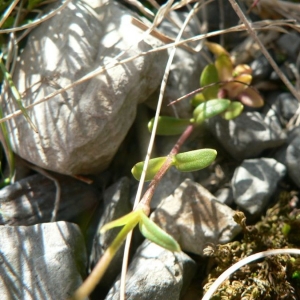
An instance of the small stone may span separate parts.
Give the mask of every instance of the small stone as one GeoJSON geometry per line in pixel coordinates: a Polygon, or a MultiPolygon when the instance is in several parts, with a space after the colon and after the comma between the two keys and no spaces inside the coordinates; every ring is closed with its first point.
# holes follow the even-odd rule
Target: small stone
{"type": "Polygon", "coordinates": [[[222,145],[229,153],[233,158],[241,160],[248,158],[254,158],[261,154],[263,150],[281,146],[285,142],[287,137],[285,133],[278,124],[278,122],[272,122],[272,120],[268,120],[263,115],[258,112],[245,112],[235,119],[228,121],[223,119],[219,116],[209,119],[207,123],[209,129],[222,145]]]}
{"type": "Polygon", "coordinates": [[[277,187],[278,182],[283,178],[286,172],[285,166],[274,159],[270,158],[262,158],[258,159],[252,159],[244,160],[242,164],[236,169],[232,181],[232,186],[235,203],[243,210],[253,216],[256,216],[262,212],[269,202],[277,187]]]}
{"type": "Polygon", "coordinates": [[[266,102],[269,104],[264,107],[263,114],[267,117],[272,116],[272,118],[275,118],[280,121],[282,128],[285,128],[287,124],[294,115],[299,107],[299,103],[297,99],[293,97],[291,93],[283,92],[285,93],[279,92],[272,92],[274,93],[270,93],[266,99],[266,102]]]}
{"type": "Polygon", "coordinates": [[[295,32],[290,32],[288,33],[282,34],[281,36],[276,42],[279,48],[287,54],[291,59],[296,60],[298,56],[300,48],[300,37],[299,33],[295,32]]]}
{"type": "Polygon", "coordinates": [[[231,188],[222,188],[218,190],[217,190],[215,194],[214,195],[218,201],[229,206],[233,204],[233,193],[231,188]]]}
{"type": "MultiPolygon", "coordinates": [[[[126,277],[126,299],[136,299],[151,300],[155,299],[174,300],[179,300],[181,295],[187,288],[197,269],[197,265],[189,256],[182,252],[178,253],[173,253],[147,240],[142,244],[138,249],[129,267],[126,277]]],[[[105,299],[108,300],[118,300],[120,297],[119,291],[120,283],[118,279],[105,299]]]]}
{"type": "MultiPolygon", "coordinates": [[[[54,182],[40,174],[36,174],[25,178],[1,189],[0,192],[0,224],[11,225],[33,225],[37,223],[50,222],[55,205],[57,189],[54,182]]],[[[61,189],[61,194],[59,200],[59,205],[57,213],[56,220],[79,221],[81,216],[85,214],[96,205],[100,198],[100,193],[92,186],[70,177],[58,174],[50,174],[57,179],[61,189]]]]}
{"type": "Polygon", "coordinates": [[[201,255],[203,254],[203,250],[208,243],[226,243],[230,241],[240,232],[241,228],[233,219],[235,212],[226,205],[219,202],[210,192],[200,185],[188,179],[187,179],[175,190],[174,194],[164,199],[151,216],[151,219],[176,239],[184,251],[190,252],[201,255]]]}
{"type": "Polygon", "coordinates": [[[268,80],[273,70],[273,69],[268,61],[264,55],[261,55],[258,57],[250,63],[250,66],[253,71],[252,74],[253,78],[253,82],[257,82],[263,80],[268,80]]]}
{"type": "Polygon", "coordinates": [[[39,224],[32,226],[0,226],[0,237],[1,241],[0,250],[1,270],[0,289],[1,299],[20,299],[24,300],[41,299],[68,299],[82,283],[86,275],[87,259],[84,244],[84,240],[77,225],[65,222],[49,223],[39,224]]]}
{"type": "Polygon", "coordinates": [[[298,126],[294,128],[289,132],[288,133],[288,139],[287,144],[277,151],[275,155],[276,159],[285,165],[287,169],[288,173],[289,176],[298,187],[300,187],[300,171],[299,167],[300,163],[300,126],[298,126]]]}

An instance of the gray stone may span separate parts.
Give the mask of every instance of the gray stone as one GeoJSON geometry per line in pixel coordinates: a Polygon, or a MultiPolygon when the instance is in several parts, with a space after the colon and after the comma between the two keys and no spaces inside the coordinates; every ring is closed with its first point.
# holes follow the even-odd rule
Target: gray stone
{"type": "MultiPolygon", "coordinates": [[[[38,105],[28,111],[30,117],[38,129],[38,133],[34,132],[23,116],[18,116],[7,123],[13,151],[25,159],[43,168],[65,174],[85,174],[98,173],[108,166],[134,120],[138,103],[143,101],[156,90],[161,80],[167,58],[166,50],[143,56],[125,64],[119,65],[38,105]]],[[[17,88],[23,96],[23,104],[27,106],[36,102],[51,93],[74,82],[99,66],[114,62],[117,55],[139,41],[143,32],[131,23],[132,13],[114,1],[92,1],[95,10],[82,2],[74,0],[56,16],[44,22],[30,34],[25,48],[16,66],[13,78],[17,88]],[[100,7],[101,2],[108,3],[100,7]]],[[[128,58],[162,44],[150,36],[129,50],[120,59],[128,58]]],[[[6,115],[18,109],[14,101],[10,101],[8,94],[3,108],[6,115]]]]}
{"type": "Polygon", "coordinates": [[[258,112],[245,112],[235,119],[229,121],[225,120],[220,117],[215,117],[208,120],[207,123],[209,129],[222,145],[229,153],[233,157],[240,160],[248,158],[254,158],[261,154],[263,150],[281,146],[285,142],[287,137],[277,122],[272,122],[272,120],[267,120],[263,115],[258,112]]]}
{"type": "MultiPolygon", "coordinates": [[[[105,191],[104,198],[104,210],[100,219],[96,235],[94,239],[91,257],[90,259],[92,268],[96,264],[107,248],[111,243],[120,231],[120,227],[109,230],[107,232],[100,234],[99,232],[102,227],[107,223],[123,216],[130,212],[132,208],[130,204],[129,189],[129,181],[127,177],[123,177],[116,183],[111,186],[105,191]]],[[[124,244],[117,252],[115,256],[100,283],[100,287],[107,287],[112,285],[115,279],[121,270],[123,255],[124,244]]]]}
{"type": "MultiPolygon", "coordinates": [[[[5,187],[0,190],[0,224],[13,225],[33,225],[37,223],[50,222],[55,205],[56,187],[53,181],[39,174],[36,174],[21,180],[15,183],[5,187]]],[[[100,198],[99,192],[90,185],[69,177],[57,174],[50,174],[57,179],[61,188],[61,193],[56,220],[61,220],[76,221],[85,213],[96,205],[100,198]]]]}
{"type": "Polygon", "coordinates": [[[280,123],[283,128],[285,128],[290,119],[293,117],[300,105],[298,101],[295,97],[293,97],[291,93],[274,92],[272,93],[271,93],[267,96],[266,101],[269,104],[264,107],[263,114],[267,117],[271,117],[271,118],[279,120],[280,123]]]}
{"type": "Polygon", "coordinates": [[[189,252],[201,255],[207,243],[226,243],[230,241],[240,232],[241,228],[233,219],[235,212],[225,204],[219,203],[213,195],[199,184],[195,183],[187,179],[175,190],[174,194],[164,199],[151,216],[151,219],[167,232],[173,236],[178,242],[183,250],[189,252]]]}
{"type": "Polygon", "coordinates": [[[218,190],[217,191],[214,195],[218,201],[229,206],[233,204],[233,193],[231,188],[222,188],[218,190]]]}
{"type": "MultiPolygon", "coordinates": [[[[178,171],[175,167],[171,167],[163,177],[159,184],[155,190],[153,197],[150,204],[151,209],[153,209],[157,208],[160,203],[161,203],[163,199],[167,197],[174,192],[179,185],[186,179],[188,178],[192,180],[193,180],[193,174],[189,172],[182,172],[178,171]]],[[[131,203],[133,204],[135,200],[135,195],[134,193],[131,199],[131,203]]],[[[145,184],[145,189],[149,186],[149,182],[148,182],[146,183],[145,184]]],[[[136,187],[135,190],[137,190],[138,186],[136,183],[136,187]]]]}
{"type": "Polygon", "coordinates": [[[1,262],[0,267],[1,272],[0,289],[1,299],[30,300],[38,300],[45,299],[49,300],[66,299],[70,297],[73,293],[81,284],[85,275],[87,261],[83,238],[77,225],[63,222],[52,223],[40,224],[32,226],[0,226],[0,237],[1,241],[0,250],[0,258],[1,262]]]}
{"type": "Polygon", "coordinates": [[[289,132],[288,133],[288,139],[287,144],[277,151],[275,155],[275,158],[286,166],[288,173],[289,176],[299,188],[300,186],[300,171],[299,167],[300,163],[300,126],[298,126],[294,128],[289,132]]]}
{"type": "Polygon", "coordinates": [[[288,33],[282,34],[280,38],[276,41],[277,44],[280,48],[282,50],[291,58],[294,60],[296,60],[298,56],[300,48],[300,37],[299,33],[295,32],[290,32],[288,33]]]}
{"type": "Polygon", "coordinates": [[[285,166],[274,159],[270,158],[261,158],[259,159],[252,159],[244,160],[242,164],[236,169],[232,181],[232,186],[235,203],[243,210],[254,216],[262,212],[268,203],[271,197],[274,193],[277,187],[278,182],[283,178],[286,172],[285,166]]]}
{"type": "MultiPolygon", "coordinates": [[[[173,253],[147,240],[142,244],[138,249],[129,267],[126,277],[126,299],[131,300],[151,300],[155,299],[174,300],[180,299],[181,293],[185,291],[196,271],[197,267],[195,262],[188,256],[182,252],[178,253],[173,253]]],[[[105,299],[108,300],[116,300],[120,297],[119,292],[120,280],[117,280],[105,299]]]]}

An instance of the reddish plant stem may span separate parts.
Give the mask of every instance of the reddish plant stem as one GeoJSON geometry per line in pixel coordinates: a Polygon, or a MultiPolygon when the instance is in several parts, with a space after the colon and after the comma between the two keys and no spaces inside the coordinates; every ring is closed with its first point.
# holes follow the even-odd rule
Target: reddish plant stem
{"type": "Polygon", "coordinates": [[[180,148],[194,130],[195,126],[191,124],[185,130],[177,141],[167,157],[166,161],[150,183],[148,188],[141,200],[137,208],[142,208],[146,215],[149,215],[150,211],[150,204],[155,190],[162,178],[167,171],[172,165],[174,155],[178,154],[180,148]]]}

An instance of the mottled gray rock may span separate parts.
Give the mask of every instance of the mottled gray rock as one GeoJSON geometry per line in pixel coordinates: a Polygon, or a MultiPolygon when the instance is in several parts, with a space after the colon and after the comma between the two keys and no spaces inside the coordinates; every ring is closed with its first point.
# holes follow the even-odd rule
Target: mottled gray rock
{"type": "MultiPolygon", "coordinates": [[[[163,199],[167,197],[174,192],[179,185],[186,179],[188,178],[192,180],[193,180],[193,176],[192,173],[188,172],[182,172],[178,171],[175,167],[171,167],[163,177],[159,184],[155,190],[153,197],[150,204],[151,208],[154,209],[161,203],[163,199]]],[[[131,198],[131,203],[133,204],[135,200],[135,195],[134,192],[131,198]]],[[[145,184],[145,189],[144,187],[145,191],[151,182],[146,182],[145,184]]],[[[138,186],[136,183],[135,190],[137,190],[138,186]]]]}
{"type": "MultiPolygon", "coordinates": [[[[126,277],[126,299],[131,300],[151,300],[155,299],[174,300],[179,300],[182,292],[184,292],[195,273],[197,268],[196,263],[188,256],[182,252],[178,253],[173,253],[147,240],[142,244],[138,249],[129,267],[126,277]]],[[[108,300],[116,300],[120,298],[119,291],[120,282],[118,279],[105,299],[108,300]]]]}
{"type": "Polygon", "coordinates": [[[48,223],[31,226],[0,226],[0,237],[1,241],[0,250],[0,270],[1,274],[0,283],[0,289],[1,299],[28,300],[48,300],[67,299],[81,284],[85,275],[87,261],[83,238],[77,225],[64,222],[58,222],[56,223],[48,223]]]}
{"type": "MultiPolygon", "coordinates": [[[[96,235],[94,239],[91,257],[91,268],[95,265],[116,236],[120,232],[120,227],[109,230],[107,232],[100,234],[99,232],[102,227],[107,223],[125,215],[131,211],[132,207],[130,204],[129,191],[129,181],[127,177],[123,177],[116,183],[111,186],[105,191],[104,196],[104,210],[100,219],[96,235]]],[[[104,276],[100,283],[100,287],[101,286],[107,287],[112,285],[115,279],[119,273],[121,269],[122,264],[123,252],[124,244],[116,254],[104,276]]]]}
{"type": "Polygon", "coordinates": [[[275,157],[275,158],[286,166],[288,173],[289,176],[299,188],[300,186],[300,171],[299,167],[300,163],[300,126],[298,126],[294,128],[289,132],[288,133],[288,140],[286,144],[276,152],[275,157]]]}
{"type": "Polygon", "coordinates": [[[217,116],[208,120],[207,123],[209,129],[219,141],[222,145],[230,154],[233,157],[240,160],[248,158],[254,158],[261,154],[263,150],[280,146],[285,142],[287,137],[285,131],[284,133],[277,122],[272,122],[258,112],[245,112],[235,119],[228,121],[217,116]]]}
{"type": "Polygon", "coordinates": [[[151,216],[151,219],[176,239],[181,246],[182,250],[202,255],[205,247],[207,243],[227,243],[239,233],[241,229],[239,225],[237,225],[233,219],[234,211],[224,204],[218,202],[213,195],[199,184],[195,183],[187,179],[175,190],[174,194],[164,199],[151,216]]]}
{"type": "MultiPolygon", "coordinates": [[[[84,174],[97,173],[107,167],[132,124],[136,113],[136,106],[154,92],[160,83],[167,58],[167,51],[158,51],[110,69],[88,81],[76,86],[29,110],[29,114],[39,133],[34,132],[22,115],[7,122],[13,151],[25,159],[43,168],[65,174],[84,174]]],[[[99,66],[114,62],[117,55],[139,41],[143,32],[131,23],[132,12],[113,1],[108,1],[108,5],[99,6],[102,1],[92,1],[96,8],[95,12],[83,2],[74,0],[56,16],[44,22],[30,34],[25,48],[21,55],[14,72],[14,81],[18,89],[23,95],[23,105],[33,104],[47,95],[74,82],[99,66]]],[[[129,50],[120,59],[131,57],[160,45],[156,39],[149,37],[129,50]]],[[[5,114],[11,113],[18,109],[14,101],[9,101],[7,95],[4,107],[5,114]]]]}
{"type": "Polygon", "coordinates": [[[298,56],[300,48],[300,37],[299,33],[294,31],[295,32],[291,32],[280,35],[282,36],[278,39],[277,39],[276,43],[281,50],[285,52],[288,56],[290,58],[294,60],[296,60],[298,56]]]}
{"type": "Polygon", "coordinates": [[[279,92],[272,92],[274,93],[270,93],[267,97],[266,100],[268,104],[264,107],[263,114],[267,117],[271,117],[271,118],[279,120],[280,123],[283,128],[285,128],[290,119],[293,117],[300,105],[298,101],[295,97],[293,97],[291,93],[283,92],[285,93],[279,92]]]}
{"type": "Polygon", "coordinates": [[[250,66],[253,71],[252,73],[253,79],[254,82],[258,82],[263,80],[267,80],[271,74],[273,70],[272,66],[270,64],[264,55],[260,55],[254,60],[250,63],[250,66]]]}
{"type": "Polygon", "coordinates": [[[235,203],[243,210],[255,216],[262,212],[268,203],[272,195],[276,190],[278,182],[282,179],[286,172],[285,166],[274,159],[270,158],[262,158],[258,159],[252,159],[244,160],[242,164],[236,169],[232,181],[232,186],[235,203]]]}
{"type": "Polygon", "coordinates": [[[233,193],[231,188],[222,188],[218,190],[217,191],[214,195],[218,201],[225,204],[229,206],[232,204],[233,204],[233,193]]]}
{"type": "MultiPolygon", "coordinates": [[[[0,190],[0,204],[1,208],[0,215],[0,224],[13,225],[32,225],[37,223],[50,222],[55,205],[56,191],[56,187],[53,181],[39,174],[36,174],[21,180],[15,183],[5,187],[0,190]]],[[[100,194],[96,189],[89,185],[73,178],[57,174],[50,174],[56,178],[59,183],[61,189],[61,193],[56,220],[61,220],[76,221],[85,213],[96,205],[100,198],[100,194]]]]}

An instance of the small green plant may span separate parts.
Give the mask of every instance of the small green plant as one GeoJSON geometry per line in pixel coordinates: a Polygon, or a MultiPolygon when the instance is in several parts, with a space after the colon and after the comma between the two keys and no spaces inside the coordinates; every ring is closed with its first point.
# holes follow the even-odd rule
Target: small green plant
{"type": "MultiPolygon", "coordinates": [[[[235,118],[243,111],[243,104],[255,107],[263,106],[263,101],[259,94],[250,86],[252,78],[250,74],[252,69],[245,65],[240,65],[234,68],[231,62],[229,54],[219,44],[207,43],[208,48],[217,56],[215,63],[207,66],[203,71],[200,78],[200,84],[202,93],[195,96],[191,102],[195,107],[193,112],[193,116],[189,119],[181,119],[163,116],[159,117],[156,130],[156,134],[161,135],[180,135],[180,136],[173,148],[167,156],[150,159],[145,177],[145,181],[151,181],[148,188],[137,207],[133,211],[126,215],[105,225],[101,230],[101,232],[117,227],[123,226],[120,232],[101,258],[90,275],[83,284],[75,293],[72,299],[83,299],[90,294],[105,272],[110,262],[130,231],[139,224],[140,231],[147,238],[153,242],[171,251],[180,251],[180,247],[176,241],[170,235],[166,233],[148,218],[150,211],[150,203],[155,190],[160,181],[169,168],[173,166],[180,171],[185,172],[197,171],[208,166],[215,160],[217,153],[215,149],[200,149],[183,153],[179,153],[180,148],[194,130],[198,128],[206,120],[215,116],[219,115],[228,120],[235,118]]],[[[144,167],[144,162],[139,162],[132,169],[132,174],[138,180],[142,179],[141,178],[144,167]]],[[[149,131],[152,132],[154,124],[154,118],[148,124],[149,131]]]]}

